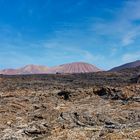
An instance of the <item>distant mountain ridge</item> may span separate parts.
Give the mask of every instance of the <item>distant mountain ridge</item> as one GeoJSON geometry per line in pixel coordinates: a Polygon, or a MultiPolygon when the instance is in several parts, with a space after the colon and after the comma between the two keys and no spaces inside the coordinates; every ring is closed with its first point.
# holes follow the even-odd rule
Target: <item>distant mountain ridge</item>
{"type": "Polygon", "coordinates": [[[45,66],[35,65],[27,65],[21,68],[15,69],[5,69],[0,71],[1,74],[13,75],[20,74],[40,74],[44,73],[49,69],[45,66]]]}
{"type": "MultiPolygon", "coordinates": [[[[6,69],[0,70],[0,74],[8,75],[12,75],[29,74],[54,74],[59,73],[64,74],[81,73],[90,73],[95,72],[102,71],[102,70],[95,66],[91,64],[83,62],[72,62],[74,63],[69,63],[56,66],[52,67],[43,66],[39,65],[27,65],[21,68],[15,69],[6,69]]],[[[108,70],[113,72],[115,71],[119,71],[125,69],[134,68],[140,66],[140,60],[139,60],[132,62],[128,63],[115,67],[110,70],[108,70]]]]}
{"type": "Polygon", "coordinates": [[[17,69],[5,69],[0,71],[0,74],[10,75],[27,74],[49,74],[64,73],[64,74],[66,73],[70,74],[68,73],[85,73],[96,72],[101,71],[100,69],[93,65],[83,62],[72,62],[74,63],[70,63],[57,66],[53,67],[49,67],[36,65],[27,65],[21,68],[17,69]]]}
{"type": "Polygon", "coordinates": [[[115,67],[110,70],[111,71],[117,71],[129,68],[134,68],[140,66],[140,60],[139,60],[132,62],[128,63],[115,67]]]}

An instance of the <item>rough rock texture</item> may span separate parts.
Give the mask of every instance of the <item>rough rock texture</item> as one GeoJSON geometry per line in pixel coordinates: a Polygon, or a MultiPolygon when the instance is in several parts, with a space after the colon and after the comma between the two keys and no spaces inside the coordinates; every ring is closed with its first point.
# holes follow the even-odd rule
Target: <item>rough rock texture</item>
{"type": "Polygon", "coordinates": [[[35,75],[13,76],[5,76],[1,75],[0,80],[0,139],[3,140],[140,140],[140,84],[137,82],[139,75],[137,75],[139,69],[129,70],[117,73],[102,72],[86,74],[59,75],[35,75]]]}

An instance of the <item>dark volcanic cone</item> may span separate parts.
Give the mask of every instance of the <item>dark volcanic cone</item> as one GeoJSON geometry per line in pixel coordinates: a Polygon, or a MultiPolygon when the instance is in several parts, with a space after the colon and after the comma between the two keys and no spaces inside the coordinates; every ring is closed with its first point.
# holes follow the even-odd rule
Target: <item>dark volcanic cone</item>
{"type": "Polygon", "coordinates": [[[132,68],[140,66],[140,60],[138,60],[133,62],[127,63],[125,64],[111,69],[110,71],[118,71],[123,69],[132,68]]]}

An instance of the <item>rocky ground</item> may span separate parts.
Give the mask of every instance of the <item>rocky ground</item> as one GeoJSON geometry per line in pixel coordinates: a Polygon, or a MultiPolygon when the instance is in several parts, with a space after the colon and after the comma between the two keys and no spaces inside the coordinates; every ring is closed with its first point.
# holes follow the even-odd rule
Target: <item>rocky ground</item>
{"type": "Polygon", "coordinates": [[[3,140],[139,140],[140,138],[140,75],[139,77],[140,68],[135,68],[137,69],[126,70],[118,72],[102,72],[87,74],[57,75],[36,75],[14,76],[0,76],[0,139],[3,140]]]}

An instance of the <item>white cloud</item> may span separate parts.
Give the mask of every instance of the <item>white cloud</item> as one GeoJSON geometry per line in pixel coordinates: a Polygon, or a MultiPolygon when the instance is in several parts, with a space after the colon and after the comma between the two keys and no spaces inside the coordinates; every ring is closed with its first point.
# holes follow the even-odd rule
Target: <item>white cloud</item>
{"type": "Polygon", "coordinates": [[[140,52],[134,52],[132,53],[128,53],[123,55],[122,58],[122,62],[124,63],[131,62],[137,60],[139,60],[140,58],[140,52]]]}
{"type": "MultiPolygon", "coordinates": [[[[15,65],[15,66],[20,65],[27,63],[34,63],[49,64],[53,65],[71,61],[85,61],[94,64],[99,64],[105,67],[111,67],[121,63],[120,60],[124,63],[138,59],[140,59],[140,53],[129,53],[128,49],[126,52],[125,51],[126,48],[123,46],[133,45],[138,38],[140,34],[140,26],[133,23],[137,20],[140,20],[140,0],[135,0],[131,1],[125,1],[122,7],[115,10],[105,10],[111,13],[112,17],[110,20],[101,18],[94,18],[93,22],[87,16],[85,23],[81,23],[81,25],[73,23],[64,23],[66,27],[71,26],[70,28],[63,28],[59,30],[61,31],[56,31],[47,38],[43,40],[39,41],[33,41],[29,42],[26,40],[24,40],[21,33],[9,27],[1,27],[0,29],[1,33],[0,38],[1,38],[0,43],[0,63],[4,63],[10,66],[15,65]],[[31,56],[28,52],[28,48],[33,48],[33,51],[38,52],[38,56],[32,53],[31,56]],[[81,26],[86,28],[82,29],[77,27],[81,26]],[[16,52],[12,54],[11,50],[16,52]],[[7,62],[4,62],[6,56],[7,62]],[[5,54],[4,49],[8,52],[5,54]],[[3,41],[7,42],[5,45],[3,41]],[[124,53],[126,54],[122,55],[119,55],[124,53]],[[1,48],[3,47],[8,49],[1,48]],[[10,53],[10,55],[7,54],[10,53]]],[[[76,8],[79,4],[79,8],[87,0],[82,0],[82,3],[77,3],[76,8]]],[[[51,0],[47,0],[46,6],[50,4],[51,0]]],[[[68,10],[73,10],[71,6],[68,10]]]]}
{"type": "Polygon", "coordinates": [[[105,35],[106,36],[111,37],[112,40],[111,41],[117,42],[118,45],[123,46],[127,46],[132,44],[136,42],[134,41],[139,37],[140,33],[140,26],[135,24],[135,21],[140,20],[140,2],[139,0],[136,0],[132,1],[125,1],[122,7],[117,9],[116,9],[114,13],[111,13],[113,17],[112,20],[109,21],[105,19],[99,19],[97,23],[97,19],[95,19],[96,21],[92,26],[93,31],[97,34],[101,35],[105,35]]]}
{"type": "Polygon", "coordinates": [[[135,39],[137,36],[138,35],[137,32],[129,32],[125,35],[124,36],[122,39],[122,46],[127,46],[131,44],[135,41],[135,39]]]}
{"type": "Polygon", "coordinates": [[[125,14],[125,19],[128,20],[135,20],[140,19],[140,0],[127,0],[125,3],[125,5],[122,11],[122,15],[121,15],[123,19],[125,14]]]}

